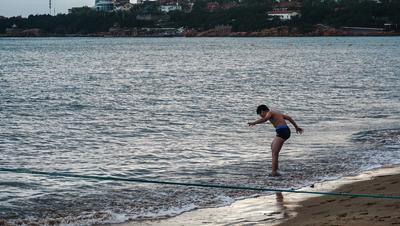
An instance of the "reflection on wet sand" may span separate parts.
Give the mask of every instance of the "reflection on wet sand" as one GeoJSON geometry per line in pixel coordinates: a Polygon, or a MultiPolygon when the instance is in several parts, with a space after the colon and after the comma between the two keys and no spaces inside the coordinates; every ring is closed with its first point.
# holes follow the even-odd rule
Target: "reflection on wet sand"
{"type": "Polygon", "coordinates": [[[281,192],[277,192],[276,195],[276,204],[277,208],[281,213],[283,217],[281,218],[289,218],[290,214],[289,216],[288,208],[285,204],[284,199],[284,197],[282,193],[281,192]]]}

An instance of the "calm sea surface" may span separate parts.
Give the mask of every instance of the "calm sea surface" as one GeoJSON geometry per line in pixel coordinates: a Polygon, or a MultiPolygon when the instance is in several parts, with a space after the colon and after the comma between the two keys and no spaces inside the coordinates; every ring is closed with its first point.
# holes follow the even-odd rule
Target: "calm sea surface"
{"type": "MultiPolygon", "coordinates": [[[[296,189],[320,181],[357,173],[367,169],[400,163],[400,37],[395,37],[319,38],[134,38],[60,38],[0,39],[0,168],[32,170],[87,175],[262,187],[296,189]],[[270,124],[248,127],[247,122],[257,119],[255,112],[257,105],[265,103],[271,108],[292,116],[305,131],[303,135],[293,134],[280,153],[280,166],[283,176],[276,181],[268,177],[271,167],[270,143],[276,134],[270,124]]],[[[24,174],[0,171],[0,222],[18,225],[33,223],[44,224],[87,225],[172,216],[191,209],[226,205],[239,198],[257,195],[253,192],[143,184],[24,174]]]]}

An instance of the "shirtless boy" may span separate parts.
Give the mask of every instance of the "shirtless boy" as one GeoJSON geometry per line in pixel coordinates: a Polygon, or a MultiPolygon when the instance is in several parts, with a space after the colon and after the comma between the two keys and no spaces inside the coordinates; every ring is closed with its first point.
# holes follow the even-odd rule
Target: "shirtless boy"
{"type": "Polygon", "coordinates": [[[266,105],[260,105],[257,109],[256,113],[262,117],[254,122],[249,122],[248,125],[253,126],[257,124],[265,123],[269,120],[276,129],[276,136],[273,140],[271,144],[272,156],[272,171],[271,176],[279,176],[278,169],[278,161],[279,153],[285,141],[290,137],[291,133],[290,129],[286,123],[287,119],[295,128],[297,133],[302,134],[304,130],[298,126],[294,120],[290,116],[274,111],[270,110],[266,105]]]}

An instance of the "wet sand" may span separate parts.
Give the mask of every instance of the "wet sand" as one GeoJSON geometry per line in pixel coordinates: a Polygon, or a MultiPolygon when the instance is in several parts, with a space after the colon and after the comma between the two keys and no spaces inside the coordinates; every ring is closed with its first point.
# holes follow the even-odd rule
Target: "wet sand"
{"type": "MultiPolygon", "coordinates": [[[[279,225],[281,226],[298,225],[344,225],[349,226],[380,225],[384,226],[393,225],[400,225],[400,199],[387,199],[375,198],[353,197],[341,197],[323,196],[321,197],[316,197],[300,202],[300,206],[294,210],[297,214],[297,216],[279,225]]],[[[341,186],[337,191],[364,194],[381,194],[391,196],[400,196],[400,174],[394,174],[396,175],[376,176],[370,180],[357,182],[341,186]]]]}
{"type": "MultiPolygon", "coordinates": [[[[161,225],[165,226],[180,225],[278,225],[282,226],[297,225],[344,225],[348,226],[381,225],[400,225],[400,199],[389,199],[354,197],[328,196],[319,196],[303,194],[289,193],[277,193],[273,195],[264,196],[237,201],[230,206],[215,208],[201,209],[187,212],[175,217],[167,219],[150,221],[136,221],[119,225],[126,226],[155,226],[161,225]]],[[[380,194],[385,195],[400,196],[400,167],[389,167],[369,171],[357,176],[341,178],[342,179],[315,184],[300,190],[311,191],[331,191],[368,194],[380,194]]]]}

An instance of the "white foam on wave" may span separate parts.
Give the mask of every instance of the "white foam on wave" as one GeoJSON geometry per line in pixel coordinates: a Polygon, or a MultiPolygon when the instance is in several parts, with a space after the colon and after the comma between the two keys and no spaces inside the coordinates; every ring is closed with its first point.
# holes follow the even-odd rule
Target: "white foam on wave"
{"type": "Polygon", "coordinates": [[[236,201],[237,200],[233,198],[228,196],[222,195],[218,195],[217,198],[220,203],[221,204],[217,205],[217,207],[224,206],[228,205],[236,201]]]}
{"type": "Polygon", "coordinates": [[[133,216],[131,216],[130,220],[141,219],[147,219],[145,218],[153,219],[163,217],[170,217],[175,216],[188,211],[198,208],[198,206],[192,203],[190,204],[184,205],[180,207],[172,207],[160,209],[157,211],[151,211],[144,213],[136,214],[133,216]]]}
{"type": "MultiPolygon", "coordinates": [[[[157,210],[149,211],[145,212],[137,213],[131,216],[130,215],[130,220],[151,219],[167,218],[176,216],[182,214],[182,213],[194,210],[198,208],[203,208],[203,206],[201,207],[193,203],[189,203],[183,205],[179,207],[173,207],[157,208],[157,210]]],[[[224,195],[218,195],[213,199],[217,204],[212,205],[214,206],[212,207],[217,207],[226,206],[231,204],[237,200],[237,199],[224,195]]]]}
{"type": "Polygon", "coordinates": [[[54,226],[54,225],[67,226],[78,226],[87,225],[110,224],[115,224],[127,222],[131,219],[127,214],[122,214],[113,212],[108,210],[109,211],[95,212],[83,212],[81,216],[75,217],[69,216],[57,218],[47,218],[39,220],[35,218],[30,218],[22,220],[16,220],[8,222],[12,225],[28,226],[31,225],[54,226]]]}

